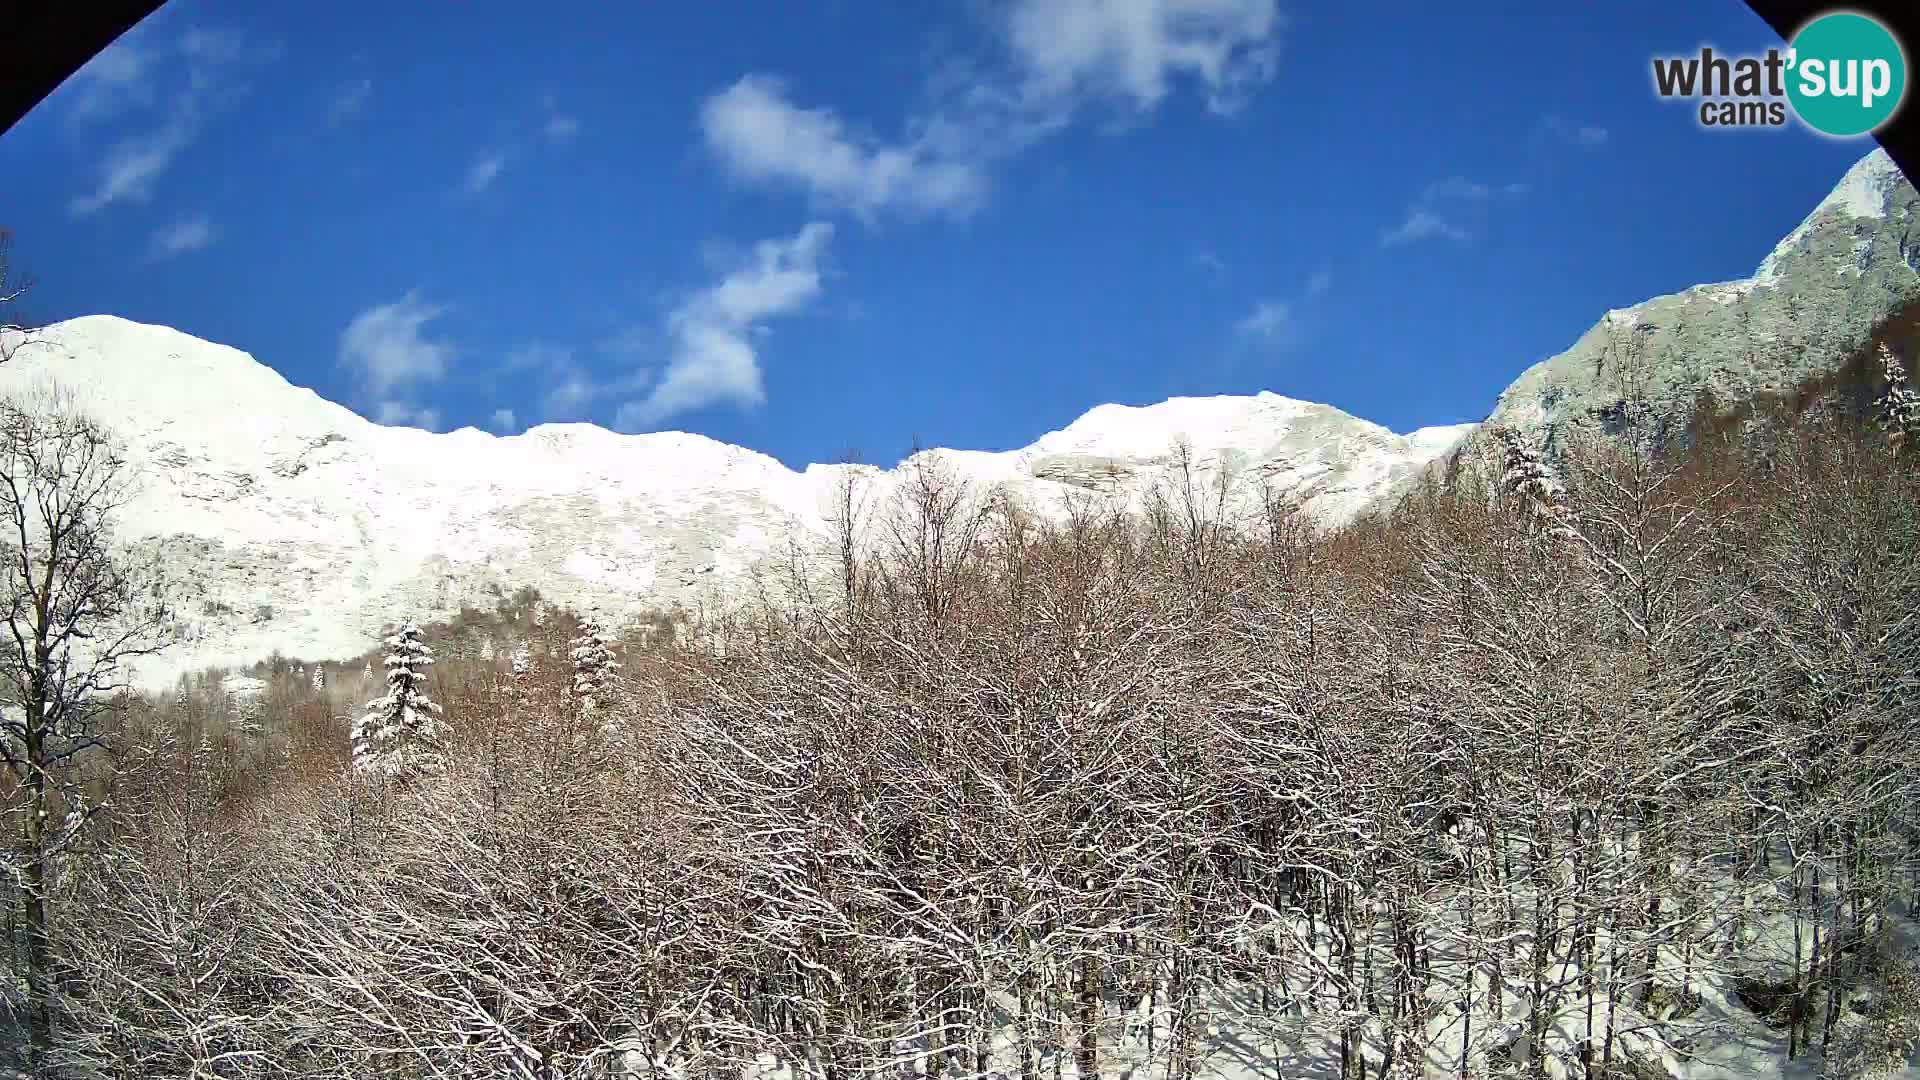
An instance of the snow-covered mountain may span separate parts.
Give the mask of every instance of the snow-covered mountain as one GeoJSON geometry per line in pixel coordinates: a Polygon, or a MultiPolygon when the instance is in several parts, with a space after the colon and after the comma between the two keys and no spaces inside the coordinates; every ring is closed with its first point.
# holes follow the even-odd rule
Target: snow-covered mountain
{"type": "Polygon", "coordinates": [[[1831,371],[1866,339],[1876,324],[1920,292],[1920,195],[1884,150],[1875,149],[1852,166],[1827,197],[1772,249],[1749,278],[1694,287],[1608,312],[1570,348],[1527,369],[1500,396],[1486,425],[1509,425],[1549,446],[1575,428],[1610,429],[1620,422],[1623,394],[1645,395],[1657,423],[1684,425],[1702,391],[1710,392],[1723,408],[1759,394],[1789,391],[1807,377],[1831,371]]]}
{"type": "MultiPolygon", "coordinates": [[[[550,598],[617,619],[643,611],[722,604],[758,563],[789,558],[791,541],[824,555],[825,524],[845,474],[858,473],[866,506],[881,508],[905,469],[815,465],[796,473],[769,456],[688,433],[622,435],[586,424],[546,425],[506,438],[469,428],[443,434],[377,425],[288,381],[243,352],[162,327],[95,315],[55,325],[0,370],[0,390],[56,380],[123,438],[138,475],[138,494],[119,517],[122,537],[163,550],[186,642],[139,673],[148,686],[201,666],[250,663],[273,651],[313,659],[354,656],[394,621],[448,617],[465,604],[488,609],[501,593],[529,584],[550,598]]],[[[1324,522],[1343,521],[1457,441],[1471,425],[1397,434],[1329,407],[1264,393],[1258,396],[1177,399],[1141,408],[1104,405],[1020,451],[928,451],[982,492],[1004,483],[1038,509],[1060,508],[1074,491],[1137,500],[1163,476],[1176,444],[1184,440],[1207,471],[1224,464],[1295,494],[1324,522]]]]}
{"type": "MultiPolygon", "coordinates": [[[[149,687],[201,666],[251,663],[273,651],[313,659],[355,656],[395,621],[441,619],[523,585],[613,621],[645,611],[724,606],[759,565],[788,562],[794,550],[826,556],[826,527],[844,477],[857,475],[869,514],[880,512],[915,461],[892,470],[817,464],[797,473],[766,455],[683,432],[624,436],[588,424],[546,425],[506,438],[469,428],[443,434],[377,425],[284,379],[245,353],[164,328],[96,315],[56,325],[0,370],[0,391],[54,379],[121,435],[141,476],[140,493],[121,516],[122,536],[163,552],[186,642],[139,673],[149,687]]],[[[1726,402],[1760,389],[1785,387],[1842,359],[1878,319],[1920,291],[1920,197],[1880,150],[1862,159],[1748,279],[1694,288],[1610,313],[1571,348],[1526,370],[1498,400],[1489,421],[1510,424],[1549,444],[1570,426],[1605,425],[1621,399],[1622,340],[1637,341],[1646,387],[1669,418],[1680,419],[1703,388],[1726,402]]],[[[982,494],[1002,484],[1042,513],[1086,494],[1135,502],[1173,478],[1174,446],[1189,445],[1203,484],[1222,468],[1295,497],[1322,524],[1338,524],[1393,500],[1448,452],[1478,440],[1479,424],[1433,427],[1401,435],[1330,407],[1264,393],[1251,397],[1180,398],[1144,407],[1103,405],[1019,451],[927,451],[982,494]]]]}

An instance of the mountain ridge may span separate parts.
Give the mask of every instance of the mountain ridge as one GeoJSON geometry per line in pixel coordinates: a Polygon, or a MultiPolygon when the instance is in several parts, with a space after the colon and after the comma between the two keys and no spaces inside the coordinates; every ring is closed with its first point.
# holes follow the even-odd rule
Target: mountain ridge
{"type": "Polygon", "coordinates": [[[1347,520],[1464,434],[1470,425],[1425,428],[1403,436],[1328,406],[1273,394],[1177,398],[1147,406],[1101,405],[1016,451],[928,450],[890,469],[815,463],[797,471],[762,453],[685,431],[624,435],[590,424],[545,424],[511,436],[466,427],[445,433],[379,425],[294,383],[242,351],[114,316],[88,316],[47,327],[0,372],[0,389],[57,381],[125,443],[141,489],[120,515],[119,532],[135,548],[156,551],[169,571],[168,598],[179,614],[183,644],[137,670],[141,685],[157,689],[185,669],[250,663],[274,651],[317,660],[357,655],[391,622],[442,618],[522,585],[617,621],[651,610],[721,605],[755,570],[786,558],[790,538],[821,552],[839,484],[855,476],[872,508],[881,506],[910,469],[937,461],[980,490],[1006,485],[1041,512],[1061,510],[1077,494],[1098,491],[1136,504],[1166,476],[1174,445],[1184,438],[1204,472],[1228,466],[1268,477],[1329,524],[1347,520]]]}
{"type": "Polygon", "coordinates": [[[1680,429],[1701,390],[1713,392],[1729,405],[1766,393],[1781,393],[1840,362],[1870,334],[1874,325],[1920,289],[1920,195],[1882,148],[1860,158],[1795,228],[1783,237],[1747,278],[1698,285],[1608,312],[1567,349],[1525,368],[1498,397],[1482,429],[1460,449],[1484,442],[1491,427],[1509,427],[1553,450],[1566,435],[1583,428],[1618,433],[1628,395],[1643,400],[1660,437],[1680,429]]]}
{"type": "Polygon", "coordinates": [[[1496,400],[1486,422],[1425,427],[1401,434],[1333,407],[1271,393],[1174,398],[1146,405],[1100,404],[1018,450],[927,449],[891,467],[812,463],[796,470],[763,453],[683,431],[625,435],[588,423],[541,424],[514,435],[382,426],[295,383],[242,351],[163,327],[100,314],[56,324],[0,371],[0,390],[55,380],[123,439],[144,486],[120,519],[128,543],[161,556],[183,643],[135,672],[140,685],[158,689],[186,669],[251,663],[275,651],[314,660],[358,656],[393,622],[445,618],[527,584],[554,600],[618,621],[661,610],[723,607],[759,569],[786,562],[794,542],[821,555],[841,484],[860,485],[869,536],[880,508],[920,466],[946,467],[980,492],[1004,486],[1043,514],[1093,494],[1135,507],[1178,475],[1175,445],[1185,443],[1204,483],[1226,471],[1273,487],[1327,527],[1388,507],[1446,462],[1485,444],[1490,426],[1508,426],[1552,449],[1575,429],[1615,429],[1630,374],[1661,425],[1680,423],[1702,389],[1732,400],[1789,385],[1839,362],[1883,314],[1920,291],[1920,199],[1882,150],[1864,156],[1745,279],[1701,285],[1608,312],[1567,350],[1528,366],[1496,400]],[[1659,363],[1623,360],[1622,341],[1659,363]]]}

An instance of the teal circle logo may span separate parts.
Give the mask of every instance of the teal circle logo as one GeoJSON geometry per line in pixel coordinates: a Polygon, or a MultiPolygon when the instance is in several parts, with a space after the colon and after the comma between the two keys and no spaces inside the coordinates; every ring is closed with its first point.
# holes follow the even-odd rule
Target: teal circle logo
{"type": "Polygon", "coordinates": [[[1796,34],[1790,44],[1787,95],[1797,115],[1814,130],[1831,136],[1848,137],[1870,133],[1888,120],[1899,107],[1906,88],[1906,60],[1900,44],[1885,26],[1868,16],[1850,12],[1835,12],[1813,19],[1796,34]]]}

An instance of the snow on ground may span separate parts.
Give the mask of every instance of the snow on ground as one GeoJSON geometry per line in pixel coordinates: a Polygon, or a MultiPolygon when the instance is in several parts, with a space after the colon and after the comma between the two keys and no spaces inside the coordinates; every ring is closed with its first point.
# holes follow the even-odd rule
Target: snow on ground
{"type": "MultiPolygon", "coordinates": [[[[116,317],[92,315],[50,327],[0,371],[0,391],[28,391],[57,382],[127,443],[142,489],[121,515],[121,535],[164,551],[186,642],[138,671],[142,685],[163,686],[184,670],[257,661],[271,651],[314,659],[345,657],[369,648],[385,626],[407,619],[433,620],[528,584],[561,603],[600,608],[616,620],[652,609],[721,605],[769,557],[784,556],[791,538],[819,552],[838,486],[849,472],[860,477],[866,507],[884,506],[905,471],[816,464],[794,472],[769,456],[690,433],[617,434],[590,424],[547,424],[504,438],[468,427],[447,433],[379,426],[298,386],[239,350],[116,317]]],[[[1003,483],[1044,512],[1075,491],[1108,490],[1135,503],[1164,476],[1176,442],[1190,443],[1204,475],[1228,466],[1250,486],[1263,477],[1294,491],[1323,523],[1345,521],[1384,493],[1389,484],[1443,451],[1455,427],[1401,436],[1328,407],[1264,393],[1254,397],[1179,398],[1147,407],[1104,405],[1024,449],[1001,452],[928,450],[921,461],[944,463],[980,492],[1003,483]]]]}
{"type": "MultiPolygon", "coordinates": [[[[1633,1066],[1638,1076],[1680,1080],[1808,1080],[1849,1075],[1841,1065],[1848,1025],[1836,1031],[1836,1061],[1824,1063],[1818,1046],[1789,1060],[1786,1032],[1763,1023],[1734,993],[1735,979],[1748,974],[1783,981],[1793,968],[1795,930],[1785,883],[1775,878],[1747,887],[1743,906],[1740,887],[1724,872],[1695,865],[1688,871],[1697,884],[1719,897],[1719,914],[1747,910],[1741,959],[1720,955],[1712,947],[1724,935],[1700,932],[1706,944],[1689,956],[1676,947],[1663,948],[1655,982],[1670,991],[1685,986],[1700,1000],[1675,1016],[1622,1005],[1616,1018],[1615,1061],[1633,1066]]],[[[1203,992],[1192,1025],[1196,1035],[1194,1080],[1336,1080],[1339,1057],[1331,997],[1312,998],[1298,977],[1283,983],[1217,985],[1203,992]]],[[[1485,1052],[1489,1045],[1513,1044],[1524,1065],[1511,1075],[1525,1076],[1527,993],[1524,939],[1508,962],[1503,1010],[1496,1016],[1490,1009],[1489,966],[1481,956],[1469,1011],[1458,1007],[1466,957],[1459,942],[1476,939],[1455,921],[1451,886],[1430,894],[1427,926],[1433,937],[1432,1019],[1426,1024],[1424,1077],[1459,1077],[1463,1034],[1471,1048],[1467,1064],[1476,1078],[1498,1073],[1485,1052]]],[[[1172,1029],[1164,999],[1109,997],[1099,1044],[1100,1076],[1125,1080],[1165,1080],[1178,1074],[1169,1056],[1172,1029]]],[[[1544,1071],[1553,1080],[1584,1080],[1576,1048],[1588,1035],[1588,1018],[1577,966],[1561,961],[1548,967],[1548,983],[1567,989],[1552,1007],[1544,1071]]],[[[996,1002],[1002,1021],[990,1035],[989,1076],[1013,1080],[1021,1075],[1015,999],[1003,994],[996,1002]]],[[[1053,1049],[1044,1036],[1036,1040],[1036,1077],[1080,1080],[1071,1045],[1079,1033],[1070,1026],[1053,1049]]],[[[821,1080],[820,1065],[762,1055],[749,1080],[821,1080]]],[[[1888,908],[1896,951],[1920,948],[1920,931],[1903,901],[1888,908]]],[[[1377,1021],[1364,1030],[1362,1053],[1368,1077],[1383,1076],[1386,1036],[1377,1021]]],[[[1276,941],[1307,942],[1307,924],[1296,917],[1268,926],[1276,941]]],[[[903,1046],[898,1052],[903,1080],[925,1073],[915,1062],[925,1047],[903,1046]]],[[[1597,995],[1591,1028],[1598,1042],[1609,1020],[1604,993],[1597,995]]],[[[681,1077],[678,1063],[658,1062],[638,1075],[681,1077]]],[[[1887,1080],[1918,1080],[1920,1063],[1882,1075],[1887,1080]]],[[[1606,958],[1613,944],[1604,930],[1596,930],[1595,952],[1606,958]]],[[[1339,965],[1323,932],[1320,962],[1330,969],[1339,965]]],[[[1523,940],[1532,900],[1518,895],[1523,940]]],[[[1389,960],[1384,933],[1376,938],[1376,964],[1389,960]]],[[[1809,924],[1801,923],[1801,957],[1810,945],[1809,924]]],[[[1297,955],[1290,968],[1297,974],[1310,965],[1297,955]]],[[[1629,964],[1641,949],[1622,947],[1629,964]]],[[[1775,870],[1784,865],[1785,850],[1776,853],[1775,870]]],[[[1384,1000],[1392,991],[1383,980],[1378,989],[1384,1000]]],[[[952,1075],[974,1076],[971,1064],[952,1075]]]]}
{"type": "Polygon", "coordinates": [[[1779,242],[1750,278],[1743,282],[1727,283],[1747,287],[1772,284],[1776,280],[1779,264],[1815,226],[1820,218],[1830,213],[1850,218],[1886,218],[1891,194],[1904,177],[1884,148],[1876,148],[1853,166],[1825,199],[1810,212],[1800,225],[1779,242]]]}

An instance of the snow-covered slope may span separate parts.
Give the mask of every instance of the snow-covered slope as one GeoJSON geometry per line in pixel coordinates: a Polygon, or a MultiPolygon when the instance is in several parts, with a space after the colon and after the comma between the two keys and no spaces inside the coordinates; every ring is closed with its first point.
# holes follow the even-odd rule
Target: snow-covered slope
{"type": "Polygon", "coordinates": [[[1573,347],[1526,370],[1501,395],[1487,423],[1512,426],[1550,445],[1571,427],[1607,428],[1617,422],[1622,396],[1637,381],[1662,423],[1684,423],[1702,390],[1726,406],[1760,393],[1788,391],[1808,376],[1830,371],[1863,341],[1879,321],[1920,292],[1920,247],[1911,238],[1920,214],[1920,195],[1884,150],[1876,149],[1859,160],[1798,226],[1786,235],[1747,278],[1695,287],[1606,313],[1573,347]]]}
{"type": "MultiPolygon", "coordinates": [[[[164,552],[187,643],[140,673],[149,686],[195,666],[251,663],[273,650],[314,660],[358,654],[395,621],[444,617],[523,585],[613,621],[644,611],[726,606],[757,567],[799,551],[825,557],[825,527],[844,477],[856,473],[870,514],[886,506],[904,471],[815,464],[798,473],[762,454],[683,432],[622,436],[591,425],[546,425],[506,438],[467,428],[446,434],[380,426],[289,382],[245,353],[164,328],[97,315],[57,325],[0,370],[0,392],[53,378],[120,434],[142,476],[142,492],[122,516],[122,535],[164,552]]],[[[1683,420],[1702,389],[1726,403],[1761,390],[1785,388],[1841,359],[1881,317],[1920,291],[1920,248],[1911,238],[1920,198],[1882,150],[1866,155],[1746,279],[1692,288],[1610,313],[1567,351],[1530,367],[1501,395],[1488,422],[1511,425],[1550,445],[1570,427],[1607,427],[1618,414],[1625,376],[1639,378],[1664,423],[1683,420]]],[[[1400,435],[1332,408],[1264,393],[1251,397],[1182,398],[1144,407],[1104,405],[1017,452],[928,451],[982,493],[1004,484],[1042,513],[1088,494],[1134,503],[1173,478],[1174,445],[1189,445],[1204,485],[1222,467],[1239,474],[1247,497],[1264,481],[1329,525],[1391,503],[1451,450],[1478,442],[1482,425],[1435,427],[1400,435]]]]}
{"type": "MultiPolygon", "coordinates": [[[[868,507],[883,507],[902,470],[816,465],[796,473],[769,456],[688,433],[621,435],[588,424],[546,425],[506,438],[469,428],[442,434],[380,426],[293,384],[243,352],[162,327],[96,315],[56,325],[0,370],[0,391],[56,380],[121,436],[139,473],[139,494],[120,517],[123,538],[163,549],[186,642],[139,673],[149,687],[200,666],[250,663],[274,651],[311,659],[346,657],[370,647],[384,626],[405,619],[435,620],[523,585],[614,620],[649,609],[723,605],[764,559],[786,560],[791,540],[824,555],[824,523],[844,475],[858,471],[868,507]]],[[[1004,483],[1044,512],[1078,491],[1135,501],[1162,480],[1176,443],[1185,440],[1206,474],[1223,465],[1294,494],[1324,523],[1344,521],[1461,438],[1472,425],[1426,429],[1402,436],[1329,407],[1264,393],[1255,397],[1182,398],[1146,407],[1102,406],[1021,451],[930,451],[982,492],[1004,483]]]]}
{"type": "MultiPolygon", "coordinates": [[[[1920,294],[1920,194],[1884,150],[1876,149],[1858,160],[1798,226],[1785,235],[1746,278],[1697,286],[1607,312],[1572,346],[1527,368],[1501,394],[1487,420],[1453,442],[1464,455],[1486,450],[1494,428],[1505,426],[1553,453],[1574,432],[1620,432],[1629,394],[1647,407],[1634,406],[1635,424],[1649,423],[1668,433],[1683,433],[1704,393],[1722,408],[1791,390],[1808,378],[1836,370],[1881,321],[1920,294]]],[[[1424,471],[1409,475],[1379,505],[1389,507],[1425,477],[1444,473],[1445,455],[1424,471]]]]}

